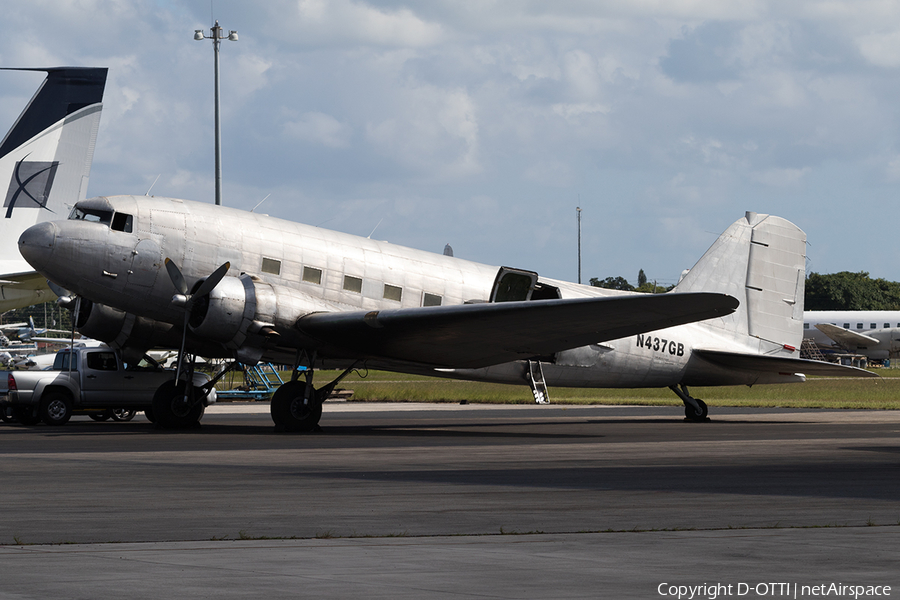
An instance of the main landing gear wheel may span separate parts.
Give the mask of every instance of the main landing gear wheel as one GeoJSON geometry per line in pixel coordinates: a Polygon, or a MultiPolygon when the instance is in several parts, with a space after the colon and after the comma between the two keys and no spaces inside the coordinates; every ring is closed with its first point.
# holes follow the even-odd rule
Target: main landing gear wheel
{"type": "Polygon", "coordinates": [[[154,394],[152,410],[156,425],[165,429],[181,429],[197,427],[204,412],[204,407],[202,403],[203,393],[199,388],[192,386],[185,397],[187,382],[170,380],[162,384],[154,394]]]}
{"type": "Polygon", "coordinates": [[[307,432],[314,431],[317,427],[322,414],[322,403],[315,390],[310,386],[309,398],[306,397],[307,383],[299,380],[285,382],[273,395],[270,408],[272,418],[276,426],[276,431],[297,432],[307,432]]]}

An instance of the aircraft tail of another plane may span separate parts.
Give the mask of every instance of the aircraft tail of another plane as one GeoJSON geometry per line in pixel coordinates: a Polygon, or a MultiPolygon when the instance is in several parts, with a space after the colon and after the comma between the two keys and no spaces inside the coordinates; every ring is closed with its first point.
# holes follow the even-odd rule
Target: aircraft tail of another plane
{"type": "Polygon", "coordinates": [[[18,253],[17,242],[20,233],[35,223],[47,220],[65,218],[71,205],[85,198],[98,129],[107,74],[107,68],[58,67],[34,69],[2,69],[47,72],[46,78],[0,144],[0,193],[4,199],[0,216],[0,272],[6,278],[19,272],[34,271],[18,253]]]}
{"type": "Polygon", "coordinates": [[[708,327],[724,341],[741,343],[751,353],[778,356],[796,356],[802,342],[806,247],[806,234],[791,222],[779,217],[749,212],[726,230],[676,286],[676,291],[683,292],[701,291],[726,293],[738,299],[742,305],[733,314],[704,322],[703,326],[708,327]]]}

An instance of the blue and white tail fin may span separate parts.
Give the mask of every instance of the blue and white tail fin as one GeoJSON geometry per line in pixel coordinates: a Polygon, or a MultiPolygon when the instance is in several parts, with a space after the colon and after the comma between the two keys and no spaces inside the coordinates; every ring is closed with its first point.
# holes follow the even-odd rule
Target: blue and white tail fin
{"type": "Polygon", "coordinates": [[[85,198],[97,135],[107,74],[107,68],[59,67],[35,69],[2,69],[13,71],[44,71],[48,75],[0,144],[0,192],[3,198],[0,220],[0,307],[6,310],[43,301],[34,294],[33,270],[18,252],[17,241],[21,232],[38,222],[65,218],[71,205],[85,198]]]}
{"type": "Polygon", "coordinates": [[[736,312],[728,316],[707,321],[703,324],[715,331],[724,342],[736,342],[751,352],[769,355],[796,356],[802,342],[806,249],[806,234],[791,222],[779,217],[749,212],[727,229],[676,286],[678,292],[698,291],[727,293],[740,300],[741,304],[736,312]]]}

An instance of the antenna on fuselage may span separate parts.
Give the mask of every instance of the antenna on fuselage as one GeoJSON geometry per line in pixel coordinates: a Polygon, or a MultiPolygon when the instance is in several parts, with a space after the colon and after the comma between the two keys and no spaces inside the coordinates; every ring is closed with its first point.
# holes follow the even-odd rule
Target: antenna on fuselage
{"type": "Polygon", "coordinates": [[[148,189],[146,193],[145,192],[145,196],[149,196],[152,189],[152,188],[158,180],[160,178],[161,174],[160,173],[148,189]]]}
{"type": "Polygon", "coordinates": [[[259,207],[271,194],[267,194],[260,202],[251,209],[251,213],[255,211],[255,209],[259,207]]]}
{"type": "Polygon", "coordinates": [[[382,218],[375,227],[372,231],[367,237],[367,239],[371,239],[371,238],[375,231],[380,225],[383,220],[384,217],[382,217],[382,218]]]}

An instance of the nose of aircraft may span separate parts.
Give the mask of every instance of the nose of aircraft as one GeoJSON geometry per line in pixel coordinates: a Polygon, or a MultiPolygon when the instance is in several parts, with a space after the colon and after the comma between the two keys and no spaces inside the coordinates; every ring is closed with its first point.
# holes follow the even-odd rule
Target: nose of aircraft
{"type": "Polygon", "coordinates": [[[18,243],[20,253],[37,271],[41,271],[48,264],[56,243],[56,239],[59,232],[58,226],[52,222],[43,222],[26,229],[20,236],[18,243]]]}

